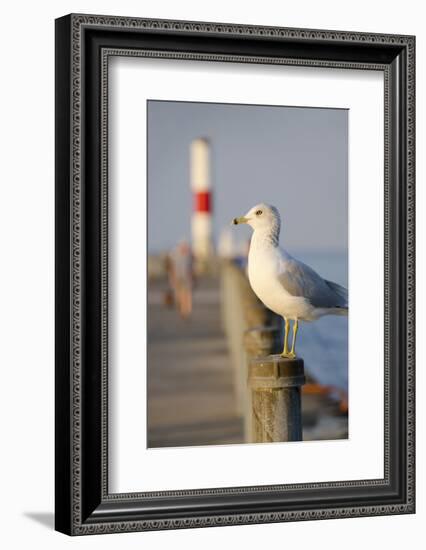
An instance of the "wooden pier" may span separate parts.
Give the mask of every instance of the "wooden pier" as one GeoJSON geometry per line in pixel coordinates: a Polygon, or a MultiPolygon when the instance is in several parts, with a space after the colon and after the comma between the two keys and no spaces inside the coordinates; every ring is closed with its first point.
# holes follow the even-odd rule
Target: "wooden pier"
{"type": "Polygon", "coordinates": [[[230,444],[243,443],[243,418],[236,411],[233,378],[227,344],[221,325],[220,296],[219,281],[213,278],[201,278],[194,292],[194,311],[190,320],[182,320],[175,309],[164,307],[163,298],[166,284],[164,280],[150,282],[148,306],[148,447],[230,444]]]}
{"type": "MultiPolygon", "coordinates": [[[[181,320],[175,308],[166,306],[164,298],[167,285],[165,278],[156,278],[149,282],[148,301],[148,363],[147,376],[148,398],[148,447],[170,447],[235,444],[254,441],[248,434],[253,433],[251,388],[248,383],[248,360],[253,354],[250,346],[257,342],[258,328],[251,333],[254,321],[270,322],[251,299],[248,308],[245,300],[245,321],[240,311],[232,323],[231,336],[237,324],[240,334],[237,347],[230,342],[229,321],[221,308],[221,297],[224,291],[223,278],[221,285],[219,277],[207,276],[198,280],[194,295],[194,309],[191,319],[181,320]]],[[[303,440],[344,439],[348,437],[348,419],[345,404],[336,399],[330,386],[319,385],[309,370],[309,364],[305,364],[306,383],[301,389],[303,440]]],[[[271,326],[260,332],[269,337],[260,343],[269,349],[271,338],[275,338],[275,329],[271,326]]],[[[311,330],[306,336],[316,341],[315,332],[311,330]]],[[[232,307],[237,308],[237,301],[232,301],[232,307]]],[[[271,349],[267,353],[277,353],[271,349]]],[[[318,333],[318,343],[321,337],[318,333]]]]}

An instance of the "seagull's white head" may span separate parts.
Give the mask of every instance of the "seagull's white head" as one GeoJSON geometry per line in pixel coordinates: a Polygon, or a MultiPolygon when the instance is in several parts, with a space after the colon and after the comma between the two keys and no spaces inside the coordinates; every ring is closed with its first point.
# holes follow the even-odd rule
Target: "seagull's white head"
{"type": "Polygon", "coordinates": [[[281,224],[280,215],[276,207],[262,203],[260,203],[252,208],[243,216],[238,218],[234,218],[233,224],[248,224],[255,230],[264,230],[279,235],[281,224]]]}

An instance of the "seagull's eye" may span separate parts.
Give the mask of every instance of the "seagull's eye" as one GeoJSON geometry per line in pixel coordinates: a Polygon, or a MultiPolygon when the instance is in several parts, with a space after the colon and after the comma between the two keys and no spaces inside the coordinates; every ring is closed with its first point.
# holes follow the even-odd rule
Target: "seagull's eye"
{"type": "Polygon", "coordinates": [[[262,210],[258,210],[254,213],[258,216],[260,216],[262,214],[262,210]]]}

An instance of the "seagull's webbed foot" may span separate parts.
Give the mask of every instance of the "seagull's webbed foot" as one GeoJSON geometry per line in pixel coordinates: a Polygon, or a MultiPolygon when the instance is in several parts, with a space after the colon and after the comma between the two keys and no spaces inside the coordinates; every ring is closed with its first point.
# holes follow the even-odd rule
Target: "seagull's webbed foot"
{"type": "Polygon", "coordinates": [[[291,351],[289,351],[281,353],[281,357],[289,359],[295,359],[296,357],[296,353],[291,351]]]}

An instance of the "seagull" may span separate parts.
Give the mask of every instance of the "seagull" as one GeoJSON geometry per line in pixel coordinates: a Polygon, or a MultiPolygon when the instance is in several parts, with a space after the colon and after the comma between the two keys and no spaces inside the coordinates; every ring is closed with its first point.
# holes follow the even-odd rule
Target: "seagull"
{"type": "Polygon", "coordinates": [[[307,265],[296,259],[279,246],[279,240],[281,225],[281,220],[279,212],[276,207],[261,203],[250,209],[244,216],[233,219],[233,224],[248,224],[253,229],[248,258],[248,275],[250,284],[254,292],[267,308],[284,318],[285,325],[283,357],[294,359],[296,355],[295,347],[299,321],[313,321],[327,314],[342,315],[348,315],[348,292],[346,288],[323,278],[307,265]],[[290,351],[288,344],[291,319],[293,323],[292,345],[290,351]]]}

